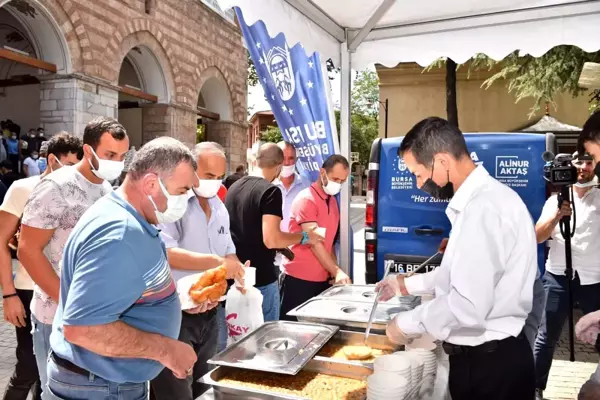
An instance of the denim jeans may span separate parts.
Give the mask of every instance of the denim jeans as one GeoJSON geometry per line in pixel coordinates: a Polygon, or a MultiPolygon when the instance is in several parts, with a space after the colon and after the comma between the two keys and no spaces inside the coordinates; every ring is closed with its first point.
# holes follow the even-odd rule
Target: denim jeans
{"type": "Polygon", "coordinates": [[[279,285],[277,281],[262,287],[257,287],[263,296],[263,300],[262,307],[264,319],[265,322],[272,321],[278,321],[280,316],[280,300],[279,285]]]}
{"type": "Polygon", "coordinates": [[[39,374],[40,381],[40,385],[42,392],[42,400],[48,400],[47,391],[47,361],[50,350],[50,335],[52,331],[52,325],[39,322],[32,314],[32,323],[33,347],[39,374]]]}
{"type": "Polygon", "coordinates": [[[224,304],[221,303],[217,308],[218,331],[219,329],[218,335],[217,352],[221,352],[227,347],[228,331],[225,318],[226,317],[224,304]]]}
{"type": "Polygon", "coordinates": [[[85,375],[75,373],[56,365],[51,357],[48,362],[48,367],[47,371],[48,379],[48,394],[50,400],[77,400],[81,399],[92,400],[148,400],[148,383],[129,383],[119,384],[105,380],[93,374],[85,375]]]}
{"type": "MultiPolygon", "coordinates": [[[[545,311],[535,344],[536,387],[543,390],[546,386],[556,344],[560,337],[564,325],[568,317],[568,299],[566,291],[567,280],[565,276],[555,275],[547,271],[543,278],[547,298],[545,311]]],[[[573,295],[573,300],[579,302],[584,314],[600,309],[600,283],[589,285],[580,285],[579,275],[575,274],[575,278],[571,282],[571,288],[573,295]]]]}
{"type": "Polygon", "coordinates": [[[535,343],[539,328],[540,328],[545,308],[546,300],[546,294],[543,281],[541,278],[534,281],[533,300],[532,309],[526,321],[523,331],[533,351],[535,347],[535,343]]]}

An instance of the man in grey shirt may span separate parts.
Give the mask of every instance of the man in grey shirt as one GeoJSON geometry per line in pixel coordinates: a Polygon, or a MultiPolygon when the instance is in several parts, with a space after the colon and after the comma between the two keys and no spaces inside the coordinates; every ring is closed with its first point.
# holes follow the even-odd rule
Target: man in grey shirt
{"type": "MultiPolygon", "coordinates": [[[[230,234],[229,213],[217,195],[226,167],[226,157],[220,145],[210,142],[202,142],[194,148],[193,153],[198,165],[197,170],[200,185],[190,193],[187,210],[182,219],[174,223],[160,225],[162,239],[165,243],[174,280],[176,281],[186,276],[223,265],[227,267],[227,278],[243,281],[243,270],[242,265],[236,255],[236,250],[230,234]]],[[[192,400],[200,396],[207,388],[196,381],[209,371],[207,361],[216,353],[219,333],[219,325],[224,325],[224,309],[220,313],[215,308],[201,314],[189,314],[183,310],[179,340],[192,346],[197,354],[197,361],[190,376],[184,380],[177,379],[170,370],[164,369],[151,383],[153,398],[160,400],[176,399],[181,400],[192,400]]]]}

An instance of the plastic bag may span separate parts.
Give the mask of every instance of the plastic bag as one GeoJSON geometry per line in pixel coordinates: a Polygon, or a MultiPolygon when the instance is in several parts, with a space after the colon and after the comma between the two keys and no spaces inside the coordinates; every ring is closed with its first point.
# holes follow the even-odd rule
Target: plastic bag
{"type": "Polygon", "coordinates": [[[236,342],[240,340],[255,329],[263,325],[264,321],[262,310],[262,305],[263,297],[260,291],[254,287],[248,287],[246,294],[242,294],[234,285],[229,290],[226,297],[226,322],[228,334],[228,345],[236,342]]]}

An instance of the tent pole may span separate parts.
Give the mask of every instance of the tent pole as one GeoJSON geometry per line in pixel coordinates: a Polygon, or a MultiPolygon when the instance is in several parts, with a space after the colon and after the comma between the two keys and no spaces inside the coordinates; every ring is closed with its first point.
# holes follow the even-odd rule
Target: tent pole
{"type": "MultiPolygon", "coordinates": [[[[350,140],[350,114],[351,72],[351,54],[348,49],[348,42],[343,42],[340,46],[341,73],[340,128],[340,148],[341,154],[349,160],[351,151],[350,140]]],[[[342,187],[340,203],[340,259],[338,263],[341,268],[347,273],[351,273],[352,269],[350,265],[351,260],[350,247],[351,234],[350,225],[350,208],[351,196],[349,182],[349,178],[342,187]]]]}

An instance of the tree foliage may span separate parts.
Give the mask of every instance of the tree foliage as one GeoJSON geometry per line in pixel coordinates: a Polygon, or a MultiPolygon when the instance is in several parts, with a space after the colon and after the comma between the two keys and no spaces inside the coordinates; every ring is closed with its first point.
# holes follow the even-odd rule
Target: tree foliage
{"type": "MultiPolygon", "coordinates": [[[[578,86],[578,81],[585,62],[600,62],[600,52],[588,53],[575,46],[567,45],[561,45],[553,48],[540,57],[536,58],[530,55],[521,56],[517,50],[500,61],[496,61],[483,54],[479,54],[472,58],[467,64],[470,73],[476,70],[499,70],[482,83],[482,87],[487,88],[500,81],[505,81],[509,92],[514,94],[517,102],[527,99],[532,102],[529,117],[533,116],[543,106],[548,103],[556,107],[555,96],[561,93],[567,93],[575,97],[587,91],[578,86]]],[[[597,108],[600,95],[597,90],[590,94],[591,109],[597,108]]],[[[445,63],[445,59],[440,59],[425,69],[427,71],[435,67],[439,67],[445,63]]]]}
{"type": "Polygon", "coordinates": [[[374,116],[378,115],[380,109],[379,96],[378,77],[376,71],[365,70],[357,72],[357,75],[353,83],[351,98],[351,110],[353,114],[357,113],[374,116]]]}
{"type": "Polygon", "coordinates": [[[266,131],[261,134],[261,139],[262,141],[274,143],[278,143],[283,140],[283,138],[279,127],[272,126],[268,126],[266,130],[266,131]]]}

